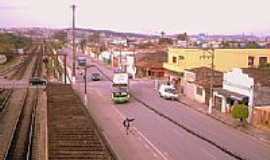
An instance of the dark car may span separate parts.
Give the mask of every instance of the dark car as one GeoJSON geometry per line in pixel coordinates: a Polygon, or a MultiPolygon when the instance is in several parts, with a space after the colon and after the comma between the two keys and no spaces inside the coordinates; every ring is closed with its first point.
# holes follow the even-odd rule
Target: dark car
{"type": "Polygon", "coordinates": [[[29,80],[31,81],[29,81],[31,85],[45,85],[46,87],[47,83],[47,80],[37,77],[33,77],[33,78],[29,80]]]}
{"type": "Polygon", "coordinates": [[[101,80],[101,75],[98,73],[92,73],[90,78],[91,78],[92,81],[97,81],[101,80]]]}

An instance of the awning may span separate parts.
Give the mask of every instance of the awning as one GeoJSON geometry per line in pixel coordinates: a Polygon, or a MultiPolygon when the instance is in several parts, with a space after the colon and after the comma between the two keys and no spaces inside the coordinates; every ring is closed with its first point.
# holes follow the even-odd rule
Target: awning
{"type": "Polygon", "coordinates": [[[221,95],[222,95],[226,98],[229,98],[240,101],[244,100],[244,99],[249,97],[245,95],[244,95],[234,92],[226,90],[222,88],[218,88],[214,89],[214,91],[221,95]]]}

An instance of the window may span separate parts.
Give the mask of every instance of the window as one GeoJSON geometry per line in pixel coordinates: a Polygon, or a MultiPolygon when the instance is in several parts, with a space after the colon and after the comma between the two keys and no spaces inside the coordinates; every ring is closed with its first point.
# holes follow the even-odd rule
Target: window
{"type": "Polygon", "coordinates": [[[198,95],[202,96],[203,94],[203,89],[201,87],[197,87],[196,90],[197,95],[198,95]]]}
{"type": "Polygon", "coordinates": [[[262,65],[267,63],[267,57],[259,57],[259,65],[262,65]]]}
{"type": "Polygon", "coordinates": [[[177,63],[177,57],[172,57],[172,61],[173,63],[177,63]]]}
{"type": "Polygon", "coordinates": [[[252,67],[253,65],[254,67],[254,57],[253,56],[249,56],[248,59],[248,66],[252,67]]]}
{"type": "Polygon", "coordinates": [[[184,60],[184,56],[178,56],[178,61],[184,60]]]}

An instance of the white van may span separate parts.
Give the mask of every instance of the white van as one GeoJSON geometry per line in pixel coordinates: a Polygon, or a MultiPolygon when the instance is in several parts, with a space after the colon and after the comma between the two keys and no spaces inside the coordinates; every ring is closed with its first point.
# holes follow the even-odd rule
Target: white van
{"type": "Polygon", "coordinates": [[[159,93],[160,97],[167,99],[177,100],[178,99],[178,95],[176,90],[174,86],[172,85],[162,84],[159,89],[159,93]]]}

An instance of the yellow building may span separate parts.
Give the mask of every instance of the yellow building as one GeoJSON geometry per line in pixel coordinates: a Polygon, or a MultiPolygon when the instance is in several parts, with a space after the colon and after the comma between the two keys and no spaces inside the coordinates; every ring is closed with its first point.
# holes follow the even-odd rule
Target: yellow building
{"type": "MultiPolygon", "coordinates": [[[[232,68],[239,68],[256,67],[260,64],[266,63],[270,63],[270,49],[215,49],[214,53],[214,60],[215,70],[226,72],[232,70],[232,68]]],[[[211,67],[211,54],[205,50],[199,49],[191,49],[169,48],[168,53],[168,58],[167,62],[163,64],[164,68],[172,73],[183,73],[184,69],[189,69],[202,66],[211,67]]]]}

